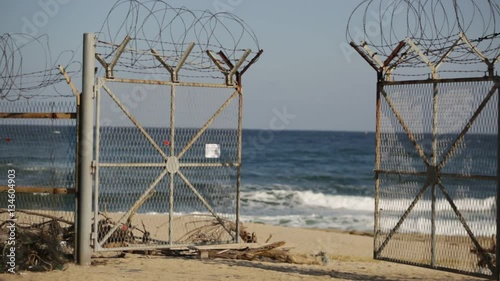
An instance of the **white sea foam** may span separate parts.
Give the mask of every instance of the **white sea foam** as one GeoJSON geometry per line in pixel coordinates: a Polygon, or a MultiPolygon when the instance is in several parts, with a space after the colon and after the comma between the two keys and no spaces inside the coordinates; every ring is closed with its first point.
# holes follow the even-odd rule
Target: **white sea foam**
{"type": "MultiPolygon", "coordinates": [[[[349,230],[372,231],[373,227],[374,198],[359,196],[333,195],[310,191],[282,190],[274,190],[247,192],[242,193],[243,208],[244,212],[243,221],[295,227],[307,227],[330,228],[349,230]]],[[[495,233],[495,224],[485,226],[484,218],[491,217],[496,213],[495,197],[489,197],[484,199],[472,198],[455,199],[454,203],[458,211],[467,217],[468,224],[474,233],[481,235],[490,235],[495,233]]],[[[438,216],[436,223],[436,234],[459,235],[467,235],[465,229],[461,224],[450,203],[445,199],[439,198],[435,203],[435,209],[438,216]]],[[[431,215],[432,202],[426,198],[418,201],[402,225],[399,231],[405,232],[430,233],[431,225],[430,219],[431,215]]],[[[397,223],[403,214],[411,204],[413,199],[383,199],[379,201],[381,220],[380,224],[381,228],[390,231],[397,223]]]]}
{"type": "MultiPolygon", "coordinates": [[[[269,190],[265,191],[243,192],[241,198],[251,207],[261,207],[265,205],[290,206],[297,207],[317,207],[338,210],[366,211],[373,212],[375,199],[373,197],[361,196],[333,195],[310,191],[284,190],[269,190]]],[[[476,212],[483,211],[496,211],[495,197],[489,197],[484,199],[470,198],[454,199],[454,203],[458,210],[463,211],[472,211],[476,212]]],[[[379,202],[379,206],[382,211],[405,211],[411,204],[414,199],[387,199],[381,198],[379,202]]],[[[453,211],[452,206],[447,200],[442,198],[435,201],[435,208],[437,212],[446,211],[453,211]]],[[[412,210],[417,211],[430,211],[433,203],[429,200],[420,199],[412,210]]]]}
{"type": "MultiPolygon", "coordinates": [[[[487,212],[496,210],[496,201],[495,197],[489,197],[484,199],[470,198],[454,199],[453,202],[459,211],[463,212],[466,211],[482,212],[487,211],[487,212]]],[[[413,199],[402,199],[398,200],[388,199],[381,199],[379,205],[380,209],[383,211],[398,211],[405,210],[412,203],[413,199]]],[[[453,211],[452,206],[446,199],[438,199],[435,203],[435,210],[438,212],[442,212],[446,211],[451,212],[453,211]]],[[[432,202],[429,200],[422,200],[424,199],[418,201],[412,211],[431,211],[432,207],[432,202]]]]}
{"type": "Polygon", "coordinates": [[[374,199],[370,197],[337,195],[331,195],[310,191],[284,190],[269,190],[267,191],[242,192],[242,199],[247,200],[249,207],[257,207],[260,205],[275,205],[301,207],[312,207],[336,209],[363,211],[373,211],[374,199]]]}
{"type": "MultiPolygon", "coordinates": [[[[397,232],[408,233],[420,233],[431,234],[431,218],[419,217],[417,218],[409,218],[405,219],[399,228],[397,232]]],[[[457,218],[455,219],[440,219],[435,221],[436,234],[441,235],[447,235],[466,236],[468,235],[465,228],[457,218]]],[[[496,234],[496,223],[486,224],[485,221],[476,221],[467,221],[468,226],[476,236],[490,236],[496,234]]],[[[382,229],[381,233],[388,234],[396,225],[400,219],[399,217],[386,217],[381,221],[380,228],[382,229]]]]}
{"type": "Polygon", "coordinates": [[[288,215],[266,216],[242,216],[242,222],[248,222],[261,223],[291,227],[304,227],[317,228],[332,229],[351,230],[366,231],[370,232],[373,231],[373,216],[369,215],[337,215],[325,216],[314,214],[309,215],[303,214],[305,215],[288,215]]]}

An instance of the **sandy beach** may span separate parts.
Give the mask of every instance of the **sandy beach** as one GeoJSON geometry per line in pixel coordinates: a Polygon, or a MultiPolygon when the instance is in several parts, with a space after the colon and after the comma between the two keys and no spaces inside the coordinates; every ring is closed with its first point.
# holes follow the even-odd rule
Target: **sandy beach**
{"type": "Polygon", "coordinates": [[[325,265],[302,265],[282,263],[246,261],[241,260],[185,258],[158,256],[150,256],[128,253],[123,257],[110,257],[110,253],[103,254],[99,253],[94,254],[93,266],[79,266],[72,264],[68,264],[65,269],[48,272],[23,272],[17,275],[4,274],[0,275],[0,280],[31,280],[36,281],[63,280],[81,281],[90,280],[177,280],[181,281],[194,280],[348,280],[382,280],[386,281],[397,280],[484,280],[478,278],[406,265],[374,260],[372,259],[373,239],[369,234],[359,233],[349,233],[331,230],[291,228],[248,223],[244,224],[250,232],[255,232],[261,241],[266,240],[271,236],[269,242],[286,241],[285,247],[292,247],[291,252],[299,254],[316,254],[322,251],[326,253],[329,262],[325,265]]]}

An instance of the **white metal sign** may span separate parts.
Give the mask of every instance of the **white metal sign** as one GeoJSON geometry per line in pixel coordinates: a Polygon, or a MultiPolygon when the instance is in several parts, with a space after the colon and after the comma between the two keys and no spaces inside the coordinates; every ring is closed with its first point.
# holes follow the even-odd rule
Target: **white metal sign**
{"type": "Polygon", "coordinates": [[[208,158],[219,158],[221,153],[219,144],[206,144],[205,147],[205,157],[208,158]]]}

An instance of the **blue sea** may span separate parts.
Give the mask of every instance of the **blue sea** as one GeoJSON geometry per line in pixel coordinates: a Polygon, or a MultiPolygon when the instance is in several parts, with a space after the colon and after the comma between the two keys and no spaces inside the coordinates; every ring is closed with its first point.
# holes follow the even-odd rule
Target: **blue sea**
{"type": "MultiPolygon", "coordinates": [[[[370,132],[298,131],[279,131],[243,130],[243,159],[241,179],[241,218],[243,222],[256,222],[286,226],[365,231],[373,231],[375,183],[374,179],[375,151],[375,134],[370,132]]],[[[0,171],[6,175],[6,169],[16,169],[16,185],[52,186],[74,188],[75,133],[74,127],[56,126],[27,126],[1,125],[0,130],[0,171]]],[[[140,195],[147,185],[143,184],[145,176],[151,181],[159,174],[152,169],[124,170],[108,168],[106,179],[101,180],[101,200],[106,201],[106,211],[125,211],[140,195]],[[140,182],[144,186],[142,190],[135,190],[140,182]],[[113,182],[118,177],[123,180],[118,183],[113,182]],[[112,198],[120,198],[120,202],[113,202],[112,198]]],[[[146,141],[138,142],[136,138],[126,141],[133,128],[111,128],[101,132],[101,140],[107,143],[106,153],[101,153],[101,162],[126,162],[133,158],[139,162],[154,160],[145,147],[152,148],[146,141]]],[[[49,207],[43,198],[55,195],[23,195],[18,196],[18,208],[51,209],[56,201],[58,209],[71,209],[74,203],[63,195],[57,195],[49,207]]],[[[157,187],[157,198],[141,207],[140,212],[157,213],[168,212],[168,183],[162,180],[157,187]]],[[[477,193],[462,203],[457,200],[458,207],[476,206],[481,214],[495,211],[494,198],[477,193]]],[[[192,194],[176,193],[176,200],[185,200],[184,205],[178,207],[178,213],[201,212],[198,207],[190,207],[190,202],[196,201],[192,194]]],[[[231,182],[221,182],[221,186],[228,197],[234,198],[234,177],[230,177],[231,182]]],[[[169,132],[151,127],[148,132],[159,142],[167,136],[169,132]]],[[[422,223],[422,217],[408,218],[407,227],[418,229],[422,223]]],[[[210,188],[221,191],[215,187],[207,185],[206,191],[200,186],[200,192],[210,199],[210,188]]],[[[231,161],[235,151],[225,158],[223,152],[219,161],[231,161]]],[[[425,199],[416,209],[430,207],[425,199]]],[[[215,206],[225,198],[209,201],[215,206]]],[[[182,141],[182,130],[178,130],[180,148],[182,141]]],[[[6,200],[2,197],[0,207],[4,207],[6,200]]],[[[402,206],[408,206],[411,201],[405,202],[401,202],[402,206]]],[[[391,223],[396,224],[398,212],[391,223]]],[[[449,207],[444,207],[443,212],[450,212],[449,207]]],[[[186,176],[192,176],[194,172],[186,172],[186,176]]],[[[235,212],[230,208],[221,212],[235,212]]],[[[477,214],[471,214],[471,218],[478,218],[477,214]]],[[[224,153],[224,144],[222,140],[221,149],[224,153]]],[[[427,221],[422,227],[427,227],[427,221]]]]}

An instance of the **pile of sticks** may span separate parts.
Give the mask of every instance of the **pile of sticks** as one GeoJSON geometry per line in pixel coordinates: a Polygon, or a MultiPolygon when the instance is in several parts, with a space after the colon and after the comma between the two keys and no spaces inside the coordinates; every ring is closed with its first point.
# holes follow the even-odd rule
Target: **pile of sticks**
{"type": "MultiPolygon", "coordinates": [[[[13,246],[15,249],[15,261],[16,272],[21,270],[38,271],[48,271],[56,269],[62,269],[67,262],[73,259],[74,247],[74,226],[73,222],[60,218],[37,212],[21,210],[16,210],[16,212],[42,217],[44,221],[40,223],[24,224],[20,223],[16,223],[15,228],[15,243],[9,243],[7,238],[12,234],[9,228],[8,220],[0,223],[0,249],[4,253],[13,246]]],[[[8,263],[6,254],[0,257],[1,263],[0,272],[5,271],[5,265],[8,263]]],[[[0,209],[0,213],[4,213],[9,212],[5,209],[0,209]]]]}
{"type": "MultiPolygon", "coordinates": [[[[129,217],[126,222],[122,223],[118,226],[104,243],[102,247],[108,248],[123,247],[127,247],[133,244],[142,244],[150,242],[150,232],[146,230],[145,224],[141,220],[142,229],[132,224],[132,217],[129,217]],[[133,231],[139,231],[142,235],[140,236],[136,236],[133,231]]],[[[98,213],[103,218],[98,221],[98,240],[100,241],[114,228],[117,223],[104,213],[98,213]]]]}
{"type": "MultiPolygon", "coordinates": [[[[43,222],[30,224],[18,224],[16,231],[16,258],[17,266],[16,271],[28,270],[33,271],[48,271],[56,269],[62,269],[66,263],[72,261],[74,257],[74,247],[75,227],[74,222],[39,212],[24,210],[16,210],[16,212],[23,213],[31,216],[43,218],[43,222]]],[[[241,223],[238,229],[234,222],[218,218],[209,217],[201,219],[202,226],[194,228],[178,240],[175,244],[191,244],[200,246],[216,244],[221,241],[221,233],[227,235],[229,229],[231,235],[238,235],[241,241],[248,244],[240,244],[239,247],[221,249],[216,247],[203,251],[206,257],[214,259],[235,259],[253,261],[267,261],[300,264],[324,264],[328,259],[324,253],[314,255],[292,254],[289,248],[284,248],[285,242],[283,241],[268,243],[272,236],[262,245],[257,244],[257,235],[248,231],[241,223]]],[[[102,241],[102,247],[109,248],[129,247],[134,244],[155,244],[157,240],[151,239],[151,235],[142,221],[142,228],[132,224],[132,218],[136,212],[131,212],[127,217],[116,221],[104,213],[100,213],[100,218],[96,224],[92,223],[93,227],[97,226],[98,241],[102,241]]],[[[6,250],[9,232],[6,221],[0,224],[0,250],[6,250]]],[[[173,256],[179,256],[178,252],[169,249],[167,250],[159,250],[141,251],[148,255],[155,254],[173,256]]],[[[194,246],[194,250],[188,251],[190,255],[200,255],[200,249],[194,246]]],[[[5,255],[1,255],[0,262],[4,265],[6,264],[5,255]]],[[[142,253],[133,249],[123,252],[142,253]]],[[[0,208],[0,214],[9,211],[0,208]]],[[[5,271],[4,266],[0,266],[0,272],[5,271]]]]}

